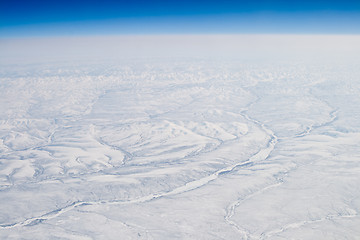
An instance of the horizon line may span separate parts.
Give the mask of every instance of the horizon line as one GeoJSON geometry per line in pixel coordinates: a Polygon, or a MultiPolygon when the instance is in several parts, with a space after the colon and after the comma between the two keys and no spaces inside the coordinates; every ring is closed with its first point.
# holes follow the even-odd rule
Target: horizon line
{"type": "Polygon", "coordinates": [[[269,32],[239,33],[196,33],[187,32],[183,33],[120,33],[110,34],[80,34],[76,35],[72,34],[63,34],[55,35],[51,34],[47,35],[24,35],[0,36],[0,40],[5,40],[28,39],[41,39],[48,38],[46,39],[66,38],[70,39],[75,38],[96,38],[119,37],[156,37],[187,36],[360,36],[360,33],[306,33],[308,32],[300,33],[296,32],[292,33],[280,32],[275,32],[269,33],[269,32]]]}

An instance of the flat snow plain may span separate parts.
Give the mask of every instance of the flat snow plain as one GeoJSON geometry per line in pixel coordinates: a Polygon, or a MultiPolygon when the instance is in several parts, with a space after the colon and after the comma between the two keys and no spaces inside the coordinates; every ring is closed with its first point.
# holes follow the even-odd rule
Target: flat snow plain
{"type": "Polygon", "coordinates": [[[360,38],[352,36],[340,38],[334,36],[306,37],[295,43],[296,36],[226,36],[178,36],[157,37],[114,38],[110,41],[101,39],[0,40],[0,93],[0,239],[360,239],[360,38]],[[119,41],[123,47],[116,48],[119,41]],[[159,39],[166,43],[163,47],[159,39]]]}

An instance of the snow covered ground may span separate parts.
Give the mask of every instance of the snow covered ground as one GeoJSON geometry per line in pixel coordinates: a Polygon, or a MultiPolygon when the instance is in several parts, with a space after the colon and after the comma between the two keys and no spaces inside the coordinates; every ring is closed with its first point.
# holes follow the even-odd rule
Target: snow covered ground
{"type": "Polygon", "coordinates": [[[0,40],[0,187],[0,239],[360,239],[360,39],[356,36],[338,37],[254,36],[199,37],[164,36],[164,46],[153,37],[135,38],[133,42],[126,37],[109,40],[89,39],[84,46],[80,44],[84,39],[64,39],[0,40]]]}

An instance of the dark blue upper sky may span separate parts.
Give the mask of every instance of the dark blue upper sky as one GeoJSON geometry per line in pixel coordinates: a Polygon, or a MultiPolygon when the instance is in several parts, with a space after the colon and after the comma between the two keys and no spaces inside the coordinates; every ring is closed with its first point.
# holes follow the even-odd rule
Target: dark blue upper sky
{"type": "Polygon", "coordinates": [[[301,33],[360,34],[360,0],[353,1],[345,0],[304,0],[300,1],[282,0],[264,0],[246,1],[222,0],[218,1],[212,0],[202,1],[176,0],[131,0],[127,1],[97,0],[71,0],[49,0],[45,1],[35,0],[22,1],[12,0],[0,0],[0,37],[15,36],[78,35],[120,34],[159,34],[188,33],[192,34],[215,33],[301,33]]]}

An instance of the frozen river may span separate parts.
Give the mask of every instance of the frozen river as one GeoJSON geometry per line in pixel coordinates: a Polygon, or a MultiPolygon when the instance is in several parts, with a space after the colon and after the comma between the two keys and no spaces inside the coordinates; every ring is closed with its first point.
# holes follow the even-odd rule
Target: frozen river
{"type": "MultiPolygon", "coordinates": [[[[164,53],[155,57],[130,56],[118,58],[103,56],[100,50],[79,58],[54,58],[45,60],[31,59],[35,52],[27,51],[23,56],[14,50],[0,56],[0,239],[360,239],[360,69],[359,44],[351,40],[352,45],[333,52],[331,44],[319,50],[318,54],[329,51],[328,55],[320,56],[305,44],[309,55],[301,55],[296,51],[278,56],[257,45],[251,45],[249,50],[236,49],[238,55],[243,50],[246,54],[240,57],[204,54],[200,51],[195,54],[164,53]]],[[[15,45],[2,41],[3,49],[16,49],[15,45]]],[[[149,49],[141,49],[151,56],[150,45],[149,49]]]]}

